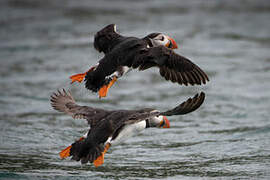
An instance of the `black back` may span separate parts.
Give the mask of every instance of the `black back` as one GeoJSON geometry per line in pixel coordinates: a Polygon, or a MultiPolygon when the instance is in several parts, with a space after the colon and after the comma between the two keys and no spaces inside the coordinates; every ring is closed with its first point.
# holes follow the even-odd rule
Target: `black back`
{"type": "Polygon", "coordinates": [[[112,48],[110,52],[106,53],[104,57],[99,61],[99,64],[97,68],[93,71],[88,72],[85,78],[85,87],[90,90],[94,92],[96,92],[105,84],[106,84],[105,78],[113,73],[121,66],[126,66],[131,67],[133,64],[140,50],[146,48],[147,44],[145,40],[134,37],[124,37],[126,38],[122,38],[121,42],[117,42],[119,43],[112,48]]]}

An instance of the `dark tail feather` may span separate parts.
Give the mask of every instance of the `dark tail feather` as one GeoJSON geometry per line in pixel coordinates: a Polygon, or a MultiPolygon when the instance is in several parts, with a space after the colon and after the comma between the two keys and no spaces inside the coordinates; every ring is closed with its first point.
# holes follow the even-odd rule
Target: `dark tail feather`
{"type": "Polygon", "coordinates": [[[77,161],[81,161],[82,164],[86,164],[89,161],[91,163],[100,156],[103,151],[104,151],[104,147],[102,144],[95,146],[87,145],[85,141],[75,141],[77,142],[73,143],[70,151],[70,156],[72,156],[72,159],[77,161]]]}
{"type": "Polygon", "coordinates": [[[192,98],[190,98],[173,109],[169,110],[165,112],[162,112],[159,114],[167,116],[177,115],[181,115],[189,113],[194,111],[200,107],[204,101],[205,97],[205,93],[203,92],[199,93],[201,94],[197,94],[192,98]]]}
{"type": "Polygon", "coordinates": [[[94,72],[96,71],[89,71],[91,72],[87,72],[87,73],[84,80],[85,82],[85,88],[93,92],[98,92],[99,89],[106,83],[105,80],[105,76],[104,78],[102,77],[94,77],[94,72]]]}

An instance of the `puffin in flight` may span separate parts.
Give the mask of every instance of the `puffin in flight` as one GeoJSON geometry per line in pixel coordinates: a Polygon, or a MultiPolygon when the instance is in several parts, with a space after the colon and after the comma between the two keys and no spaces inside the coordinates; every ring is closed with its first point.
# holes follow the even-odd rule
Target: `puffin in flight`
{"type": "Polygon", "coordinates": [[[81,106],[76,103],[69,91],[68,92],[64,90],[52,94],[51,99],[51,104],[54,109],[58,111],[63,112],[71,116],[75,119],[86,119],[90,126],[90,130],[86,134],[69,146],[60,152],[59,154],[62,159],[71,156],[73,160],[79,161],[83,164],[88,162],[92,163],[97,167],[103,164],[104,160],[104,155],[110,147],[120,143],[129,137],[137,134],[143,130],[152,127],[158,127],[169,128],[170,124],[166,116],[181,115],[189,113],[199,108],[204,101],[205,97],[204,93],[197,94],[192,98],[190,98],[173,109],[163,112],[154,109],[148,108],[137,110],[116,110],[112,111],[101,109],[85,106],[81,106]]]}
{"type": "Polygon", "coordinates": [[[86,88],[94,92],[99,92],[99,97],[105,97],[109,89],[119,77],[121,77],[132,69],[146,70],[152,67],[158,67],[160,71],[160,75],[173,82],[186,85],[198,85],[205,84],[209,79],[206,73],[188,59],[175,53],[173,49],[177,49],[177,45],[173,39],[166,35],[159,33],[152,33],[141,39],[134,37],[125,37],[116,32],[116,24],[110,24],[95,34],[94,45],[95,49],[106,54],[98,63],[98,64],[90,68],[88,72],[71,76],[72,83],[76,81],[80,82],[84,79],[86,88]]]}
{"type": "MultiPolygon", "coordinates": [[[[116,32],[116,24],[111,24],[96,33],[94,40],[94,46],[97,51],[102,52],[106,55],[110,57],[109,53],[116,47],[121,44],[120,48],[130,44],[132,46],[126,48],[132,50],[134,45],[134,41],[138,41],[145,47],[152,47],[161,45],[167,47],[171,49],[177,49],[178,47],[175,41],[170,37],[164,34],[160,33],[152,33],[141,39],[139,38],[122,36],[116,32]],[[130,42],[133,44],[127,43],[125,42],[130,42]]],[[[131,70],[130,67],[118,65],[116,69],[112,67],[113,70],[115,70],[112,74],[108,76],[107,74],[105,78],[98,77],[101,80],[96,80],[97,84],[93,86],[86,85],[86,88],[95,92],[99,91],[99,97],[105,97],[109,89],[114,83],[116,80],[131,70]]],[[[97,67],[101,68],[103,67],[102,62],[100,66],[98,62],[97,64],[91,67],[87,72],[74,75],[70,76],[71,81],[72,80],[71,84],[77,81],[77,82],[81,83],[85,78],[88,72],[94,71],[97,67]]],[[[109,69],[111,65],[110,64],[104,69],[109,69]]],[[[115,62],[118,59],[119,58],[115,58],[115,62]]],[[[113,64],[115,63],[111,62],[113,66],[113,64]]],[[[111,53],[114,54],[116,53],[111,53]]],[[[122,55],[123,57],[123,52],[122,55]]]]}

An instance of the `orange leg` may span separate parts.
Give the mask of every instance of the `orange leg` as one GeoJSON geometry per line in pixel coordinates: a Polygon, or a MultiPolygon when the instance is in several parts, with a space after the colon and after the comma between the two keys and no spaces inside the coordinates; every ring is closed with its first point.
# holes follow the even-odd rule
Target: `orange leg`
{"type": "MultiPolygon", "coordinates": [[[[72,145],[69,146],[61,151],[59,154],[61,159],[62,159],[66,158],[70,156],[70,152],[72,145]]],[[[78,141],[82,141],[84,138],[85,137],[81,137],[78,141]]]]}
{"type": "Polygon", "coordinates": [[[77,81],[77,82],[81,83],[85,77],[87,72],[83,73],[82,73],[70,76],[71,81],[72,80],[71,84],[77,81]]]}
{"type": "Polygon", "coordinates": [[[72,81],[71,84],[77,81],[77,82],[81,83],[85,77],[87,73],[88,72],[92,71],[98,66],[94,66],[90,68],[87,72],[83,73],[76,74],[69,77],[72,81]]]}
{"type": "Polygon", "coordinates": [[[105,85],[102,87],[101,88],[99,91],[99,98],[103,97],[107,97],[106,96],[110,87],[116,82],[117,78],[115,75],[112,80],[111,80],[109,84],[105,85]]]}
{"type": "Polygon", "coordinates": [[[97,167],[103,164],[104,162],[104,156],[106,152],[107,152],[111,145],[110,143],[107,143],[105,146],[104,150],[100,156],[95,160],[94,160],[93,164],[94,162],[95,167],[97,167]]]}

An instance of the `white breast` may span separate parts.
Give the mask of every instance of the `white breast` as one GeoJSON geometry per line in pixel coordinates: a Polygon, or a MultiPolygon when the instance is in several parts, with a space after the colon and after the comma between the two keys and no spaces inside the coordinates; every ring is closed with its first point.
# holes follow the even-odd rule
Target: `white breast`
{"type": "Polygon", "coordinates": [[[130,68],[127,66],[122,66],[122,67],[121,71],[116,71],[108,77],[110,77],[117,76],[115,77],[119,78],[125,74],[132,70],[132,68],[130,68]]]}
{"type": "Polygon", "coordinates": [[[136,135],[146,128],[146,121],[141,121],[141,122],[134,124],[128,125],[127,124],[124,128],[115,139],[110,142],[112,144],[118,144],[124,141],[130,137],[136,135]]]}

